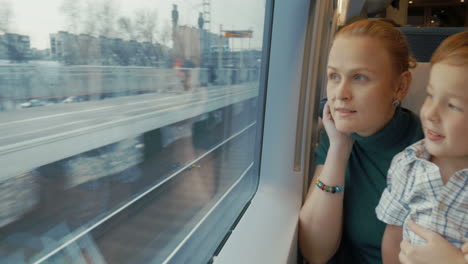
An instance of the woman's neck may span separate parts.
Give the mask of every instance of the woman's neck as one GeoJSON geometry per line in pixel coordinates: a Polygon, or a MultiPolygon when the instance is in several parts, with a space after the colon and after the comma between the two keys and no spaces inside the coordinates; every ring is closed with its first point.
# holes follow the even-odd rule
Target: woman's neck
{"type": "Polygon", "coordinates": [[[373,135],[379,132],[387,126],[392,120],[396,112],[396,109],[392,107],[393,109],[383,118],[384,122],[379,126],[371,130],[361,131],[356,131],[355,133],[360,136],[363,137],[368,137],[373,135]]]}

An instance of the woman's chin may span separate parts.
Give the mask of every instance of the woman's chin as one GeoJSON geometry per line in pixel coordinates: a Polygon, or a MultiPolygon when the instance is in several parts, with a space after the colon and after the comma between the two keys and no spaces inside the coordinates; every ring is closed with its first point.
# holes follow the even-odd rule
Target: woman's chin
{"type": "Polygon", "coordinates": [[[340,122],[335,122],[336,129],[340,132],[345,133],[351,133],[356,131],[356,128],[353,126],[348,124],[344,124],[340,122]]]}

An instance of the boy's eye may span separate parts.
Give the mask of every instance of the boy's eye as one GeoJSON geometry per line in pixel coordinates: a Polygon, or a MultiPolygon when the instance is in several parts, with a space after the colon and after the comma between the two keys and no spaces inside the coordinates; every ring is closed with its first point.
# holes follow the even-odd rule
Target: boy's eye
{"type": "Polygon", "coordinates": [[[365,76],[361,74],[358,74],[354,75],[353,79],[359,81],[366,81],[368,78],[365,76]]]}
{"type": "Polygon", "coordinates": [[[457,111],[463,111],[461,108],[450,103],[448,105],[449,108],[457,111]]]}

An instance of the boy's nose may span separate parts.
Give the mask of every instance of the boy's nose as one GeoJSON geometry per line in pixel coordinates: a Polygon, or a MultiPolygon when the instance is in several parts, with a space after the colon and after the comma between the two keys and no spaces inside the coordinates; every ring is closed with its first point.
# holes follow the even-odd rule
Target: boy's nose
{"type": "Polygon", "coordinates": [[[424,117],[428,120],[432,122],[436,122],[440,121],[440,118],[438,106],[434,104],[435,105],[427,105],[424,109],[424,117]]]}

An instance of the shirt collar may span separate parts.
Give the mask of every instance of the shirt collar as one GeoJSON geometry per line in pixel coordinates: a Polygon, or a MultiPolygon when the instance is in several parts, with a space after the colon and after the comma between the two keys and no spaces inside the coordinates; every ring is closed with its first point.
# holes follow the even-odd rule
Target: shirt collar
{"type": "MultiPolygon", "coordinates": [[[[420,160],[428,164],[433,169],[439,170],[438,166],[431,161],[431,155],[427,150],[425,146],[425,140],[423,139],[410,146],[405,150],[410,159],[412,159],[411,158],[420,160]]],[[[463,175],[468,176],[468,168],[464,168],[464,169],[458,171],[453,174],[455,175],[463,175]]]]}

